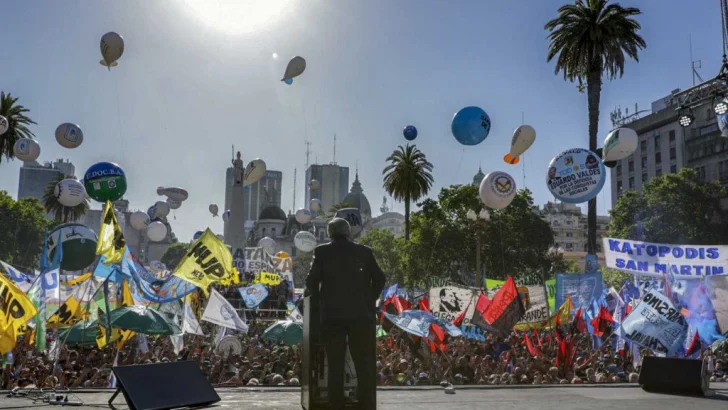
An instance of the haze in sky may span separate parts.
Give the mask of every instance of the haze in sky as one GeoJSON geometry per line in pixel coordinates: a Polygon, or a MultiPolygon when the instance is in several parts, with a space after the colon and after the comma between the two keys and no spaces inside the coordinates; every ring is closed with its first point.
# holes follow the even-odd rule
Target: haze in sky
{"type": "MultiPolygon", "coordinates": [[[[304,206],[305,140],[312,142],[311,163],[333,162],[333,135],[337,134],[336,163],[350,167],[350,184],[358,163],[360,182],[374,209],[378,210],[383,191],[381,171],[389,154],[404,141],[401,129],[410,123],[420,130],[416,143],[435,166],[432,197],[451,184],[469,183],[481,164],[485,173],[499,169],[513,174],[519,188],[528,186],[540,206],[553,199],[544,183],[548,162],[563,149],[588,146],[586,96],[554,72],[554,64],[546,62],[548,40],[543,26],[566,0],[479,0],[447,1],[425,0],[248,0],[62,1],[27,0],[2,2],[4,40],[0,49],[0,89],[18,96],[38,125],[32,128],[43,149],[39,162],[68,157],[75,165],[79,179],[92,163],[111,160],[126,169],[130,208],[145,210],[160,198],[155,193],[157,185],[185,187],[191,195],[170,221],[180,241],[188,241],[194,232],[207,226],[222,233],[222,220],[207,213],[208,203],[224,204],[225,169],[230,165],[232,144],[245,161],[262,157],[271,169],[283,171],[282,208],[287,211],[304,206]],[[493,123],[489,138],[476,147],[461,147],[450,133],[450,122],[455,111],[473,104],[487,110],[493,123]],[[513,131],[523,120],[537,129],[537,140],[517,167],[503,163],[513,131]],[[121,33],[127,46],[118,66],[109,71],[100,65],[99,39],[108,30],[121,33]],[[84,131],[84,144],[73,151],[60,147],[52,136],[57,125],[64,122],[78,123],[84,131]],[[297,54],[307,59],[307,70],[289,87],[280,81],[288,60],[297,54]],[[293,203],[293,170],[298,169],[295,207],[293,203]]],[[[609,114],[615,107],[649,109],[651,102],[692,84],[689,39],[691,35],[693,59],[702,61],[700,72],[705,80],[718,74],[722,52],[719,8],[715,0],[624,0],[621,5],[641,7],[643,15],[638,17],[647,46],[638,63],[627,62],[624,79],[603,84],[599,139],[611,129],[609,114]]],[[[20,160],[0,164],[0,189],[17,196],[20,160]]],[[[599,214],[606,214],[611,202],[608,180],[598,200],[599,214]]]]}

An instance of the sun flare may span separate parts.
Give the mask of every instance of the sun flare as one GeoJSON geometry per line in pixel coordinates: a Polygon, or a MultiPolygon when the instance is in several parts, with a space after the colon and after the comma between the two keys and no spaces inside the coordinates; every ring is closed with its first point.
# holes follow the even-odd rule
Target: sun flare
{"type": "Polygon", "coordinates": [[[192,13],[210,26],[230,34],[242,34],[255,32],[265,28],[276,21],[288,8],[292,0],[185,0],[186,4],[192,13]]]}

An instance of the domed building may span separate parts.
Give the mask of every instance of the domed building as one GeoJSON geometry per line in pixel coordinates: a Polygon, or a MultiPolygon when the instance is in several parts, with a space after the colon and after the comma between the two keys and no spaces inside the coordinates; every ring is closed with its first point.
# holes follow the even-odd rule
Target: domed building
{"type": "Polygon", "coordinates": [[[352,207],[359,209],[361,215],[364,222],[371,218],[372,214],[370,203],[364,194],[358,176],[358,169],[355,174],[355,178],[350,191],[345,197],[342,203],[347,203],[352,205],[352,207]]]}
{"type": "Polygon", "coordinates": [[[478,173],[477,173],[474,175],[472,185],[478,187],[479,187],[483,179],[485,178],[485,173],[484,175],[480,166],[479,167],[478,173]]]}
{"type": "Polygon", "coordinates": [[[279,206],[268,206],[262,210],[255,226],[255,235],[257,238],[268,237],[274,238],[282,235],[286,227],[287,221],[287,217],[284,211],[279,206]]]}

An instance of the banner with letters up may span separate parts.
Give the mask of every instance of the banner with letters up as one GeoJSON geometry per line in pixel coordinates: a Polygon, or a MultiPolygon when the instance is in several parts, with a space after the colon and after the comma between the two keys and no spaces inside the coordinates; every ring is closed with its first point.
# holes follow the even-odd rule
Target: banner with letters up
{"type": "Polygon", "coordinates": [[[549,318],[549,311],[545,288],[544,286],[518,286],[517,288],[526,311],[524,315],[514,328],[519,331],[523,331],[535,328],[540,328],[544,321],[549,318]]]}
{"type": "Polygon", "coordinates": [[[556,305],[561,306],[566,300],[567,296],[570,296],[575,310],[581,307],[587,308],[591,305],[592,297],[598,300],[601,296],[603,285],[602,274],[598,271],[597,273],[581,274],[568,274],[560,273],[556,275],[556,305]]]}
{"type": "Polygon", "coordinates": [[[476,291],[469,289],[452,286],[447,286],[429,289],[429,306],[430,310],[434,316],[449,322],[453,322],[461,313],[465,312],[463,324],[468,325],[475,309],[476,291]]]}
{"type": "Polygon", "coordinates": [[[606,266],[618,270],[644,276],[661,277],[665,274],[671,272],[676,279],[694,279],[716,275],[725,275],[728,262],[728,246],[722,245],[677,245],[654,243],[612,238],[603,238],[603,244],[606,266]]]}
{"type": "Polygon", "coordinates": [[[687,325],[686,321],[678,309],[677,310],[666,296],[655,290],[651,290],[645,295],[640,303],[624,320],[621,327],[621,331],[624,338],[636,344],[650,349],[654,352],[663,355],[670,356],[680,348],[686,335],[687,325]]]}

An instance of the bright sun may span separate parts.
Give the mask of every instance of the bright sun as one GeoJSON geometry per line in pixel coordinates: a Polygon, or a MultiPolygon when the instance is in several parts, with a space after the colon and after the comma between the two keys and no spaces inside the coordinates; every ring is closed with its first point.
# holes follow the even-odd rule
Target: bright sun
{"type": "Polygon", "coordinates": [[[185,0],[191,12],[204,22],[212,27],[231,34],[243,34],[259,31],[277,20],[285,11],[292,0],[185,0]]]}

